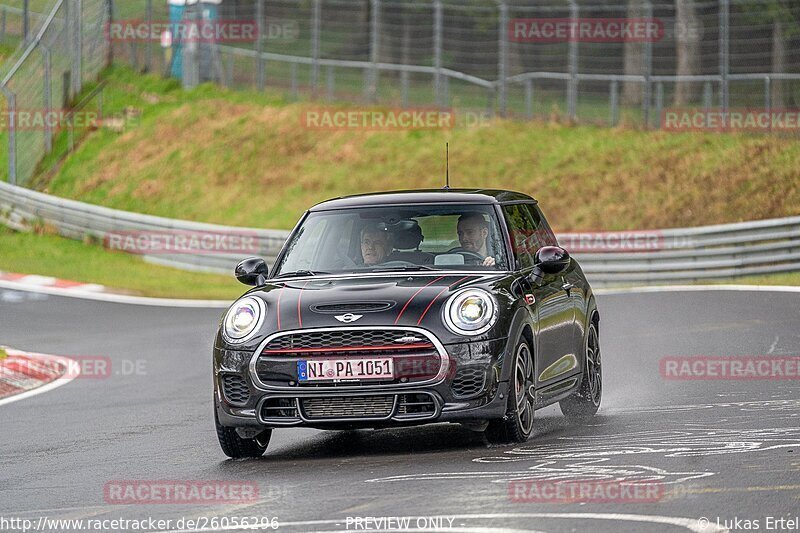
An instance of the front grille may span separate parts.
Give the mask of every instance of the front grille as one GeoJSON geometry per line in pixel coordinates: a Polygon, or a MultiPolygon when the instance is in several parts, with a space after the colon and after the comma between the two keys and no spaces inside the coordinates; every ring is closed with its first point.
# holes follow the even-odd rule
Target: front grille
{"type": "Polygon", "coordinates": [[[274,339],[266,346],[265,351],[302,349],[341,348],[354,347],[373,347],[396,346],[401,350],[404,344],[419,343],[431,344],[425,336],[410,330],[334,330],[332,331],[317,331],[301,332],[280,336],[274,339]],[[398,342],[399,340],[415,338],[419,341],[398,342]]]}
{"type": "Polygon", "coordinates": [[[484,388],[486,372],[483,368],[473,367],[467,367],[459,369],[452,383],[451,387],[454,397],[459,398],[467,398],[479,394],[484,388]]]}
{"type": "Polygon", "coordinates": [[[394,396],[381,396],[337,397],[315,398],[307,398],[301,399],[301,407],[306,418],[311,419],[342,418],[381,418],[391,416],[394,405],[394,396]]]}
{"type": "Polygon", "coordinates": [[[233,374],[228,374],[223,376],[222,380],[223,386],[223,394],[228,403],[235,405],[243,405],[247,403],[250,397],[250,390],[245,380],[242,376],[233,374]]]}
{"type": "Polygon", "coordinates": [[[351,302],[343,303],[321,304],[311,306],[311,310],[315,312],[328,314],[345,313],[365,313],[385,311],[394,307],[395,302],[351,302]]]}
{"type": "Polygon", "coordinates": [[[354,388],[364,388],[391,385],[412,385],[427,382],[437,377],[442,369],[443,360],[428,334],[408,329],[363,329],[343,328],[330,330],[307,330],[280,334],[268,342],[256,361],[255,371],[260,383],[270,387],[317,389],[349,387],[354,388]],[[355,381],[310,380],[301,382],[298,370],[298,362],[321,359],[358,361],[372,358],[389,358],[393,360],[394,376],[382,379],[355,381]]]}

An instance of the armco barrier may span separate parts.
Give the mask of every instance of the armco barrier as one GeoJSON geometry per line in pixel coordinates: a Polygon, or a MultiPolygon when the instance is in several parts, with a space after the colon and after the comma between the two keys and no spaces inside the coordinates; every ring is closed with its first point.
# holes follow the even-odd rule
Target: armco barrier
{"type": "MultiPolygon", "coordinates": [[[[698,281],[793,271],[800,271],[800,216],[785,218],[682,229],[650,230],[644,233],[657,239],[656,250],[639,251],[587,252],[585,247],[574,253],[591,282],[596,285],[650,284],[698,281]]],[[[82,240],[88,237],[103,242],[111,232],[187,232],[254,236],[257,246],[246,253],[207,253],[162,255],[145,255],[147,260],[188,270],[230,273],[238,261],[248,255],[259,255],[272,263],[288,235],[286,231],[224,226],[171,219],[116,210],[53,196],[0,182],[0,223],[18,230],[27,230],[38,225],[53,229],[65,237],[82,240]]],[[[597,240],[609,241],[608,235],[623,235],[619,234],[561,234],[562,243],[581,243],[581,238],[588,236],[591,243],[597,240]]]]}

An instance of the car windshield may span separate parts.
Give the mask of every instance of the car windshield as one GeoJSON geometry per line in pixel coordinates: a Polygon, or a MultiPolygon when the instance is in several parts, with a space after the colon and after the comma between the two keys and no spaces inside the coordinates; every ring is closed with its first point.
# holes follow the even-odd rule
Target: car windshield
{"type": "Polygon", "coordinates": [[[438,205],[382,207],[311,212],[286,246],[286,252],[272,276],[281,276],[396,271],[454,270],[507,270],[509,264],[495,210],[492,205],[438,205]]]}

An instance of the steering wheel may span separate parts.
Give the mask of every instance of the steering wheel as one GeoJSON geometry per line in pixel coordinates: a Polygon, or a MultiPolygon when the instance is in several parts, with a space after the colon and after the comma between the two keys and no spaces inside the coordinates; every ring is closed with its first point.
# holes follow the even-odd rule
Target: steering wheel
{"type": "Polygon", "coordinates": [[[475,252],[465,250],[461,247],[457,247],[448,251],[447,253],[457,253],[463,255],[465,258],[465,262],[469,258],[474,259],[479,265],[483,262],[485,258],[479,254],[475,252]]]}

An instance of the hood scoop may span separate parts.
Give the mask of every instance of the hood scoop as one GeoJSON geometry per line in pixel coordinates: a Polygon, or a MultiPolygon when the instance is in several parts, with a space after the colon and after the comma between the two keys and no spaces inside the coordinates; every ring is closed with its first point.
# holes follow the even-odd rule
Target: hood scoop
{"type": "Polygon", "coordinates": [[[354,313],[370,313],[386,311],[394,307],[397,303],[393,301],[372,301],[368,302],[337,302],[312,305],[310,308],[313,312],[325,314],[354,313]]]}

